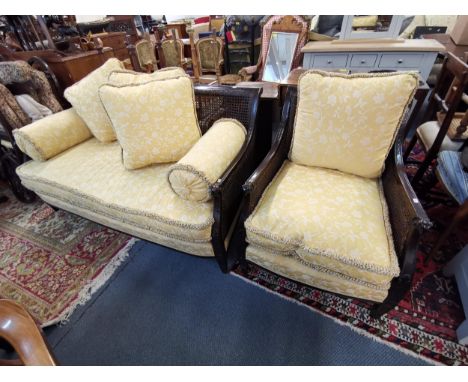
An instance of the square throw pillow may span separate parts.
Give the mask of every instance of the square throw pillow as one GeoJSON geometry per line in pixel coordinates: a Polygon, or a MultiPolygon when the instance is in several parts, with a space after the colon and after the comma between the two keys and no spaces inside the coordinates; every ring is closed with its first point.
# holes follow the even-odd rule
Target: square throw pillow
{"type": "Polygon", "coordinates": [[[360,176],[371,178],[379,177],[383,171],[385,161],[407,108],[412,100],[419,83],[418,74],[411,72],[379,73],[359,73],[350,75],[312,70],[305,73],[300,77],[298,87],[298,104],[296,113],[293,138],[289,155],[290,160],[298,164],[334,169],[360,176]]]}
{"type": "Polygon", "coordinates": [[[201,134],[197,119],[192,81],[186,76],[174,79],[156,80],[140,84],[118,85],[107,84],[100,87],[99,94],[103,105],[109,117],[123,151],[123,158],[124,166],[128,169],[135,169],[156,163],[162,163],[175,162],[182,158],[199,139],[201,134]]]}
{"type": "Polygon", "coordinates": [[[109,58],[103,65],[92,72],[75,84],[66,89],[64,93],[65,98],[71,103],[77,113],[84,121],[95,137],[102,142],[109,142],[114,141],[116,137],[109,119],[100,101],[98,91],[99,87],[107,82],[109,74],[113,71],[119,69],[123,69],[123,64],[117,58],[109,58]]]}
{"type": "Polygon", "coordinates": [[[119,85],[132,84],[139,83],[143,83],[154,80],[175,78],[183,76],[188,76],[182,68],[178,67],[168,67],[156,71],[150,74],[146,73],[137,72],[129,70],[116,70],[110,73],[108,79],[108,84],[119,85]]]}

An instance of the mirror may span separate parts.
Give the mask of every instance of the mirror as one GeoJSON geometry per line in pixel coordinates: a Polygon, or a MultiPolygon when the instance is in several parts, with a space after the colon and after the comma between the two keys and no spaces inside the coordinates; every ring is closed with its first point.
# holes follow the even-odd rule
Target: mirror
{"type": "Polygon", "coordinates": [[[271,35],[265,67],[263,72],[262,81],[275,82],[280,82],[286,78],[290,71],[298,38],[298,33],[274,32],[271,35]]]}

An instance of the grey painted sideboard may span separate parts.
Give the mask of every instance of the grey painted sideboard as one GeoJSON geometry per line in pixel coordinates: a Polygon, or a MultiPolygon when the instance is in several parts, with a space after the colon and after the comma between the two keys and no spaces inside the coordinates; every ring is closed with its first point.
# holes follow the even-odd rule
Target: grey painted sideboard
{"type": "Polygon", "coordinates": [[[351,72],[366,72],[380,70],[418,71],[422,80],[426,81],[439,52],[446,50],[443,45],[434,40],[368,40],[364,41],[352,40],[336,40],[334,41],[320,41],[307,43],[302,50],[304,55],[303,62],[303,67],[307,69],[313,68],[327,70],[347,69],[351,72]]]}

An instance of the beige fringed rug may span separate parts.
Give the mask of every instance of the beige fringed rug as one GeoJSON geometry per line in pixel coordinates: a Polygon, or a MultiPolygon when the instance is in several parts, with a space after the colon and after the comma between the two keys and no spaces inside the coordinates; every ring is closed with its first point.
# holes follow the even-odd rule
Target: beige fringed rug
{"type": "Polygon", "coordinates": [[[9,201],[0,205],[0,298],[7,298],[15,300],[27,309],[42,326],[47,326],[67,319],[77,306],[86,302],[97,289],[105,283],[126,257],[135,240],[126,235],[64,211],[56,211],[40,201],[29,204],[22,203],[4,189],[0,194],[7,194],[9,201]]]}

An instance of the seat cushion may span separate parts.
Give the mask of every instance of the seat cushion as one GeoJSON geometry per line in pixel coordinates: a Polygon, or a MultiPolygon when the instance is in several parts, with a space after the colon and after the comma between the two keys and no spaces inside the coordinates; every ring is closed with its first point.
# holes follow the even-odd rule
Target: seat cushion
{"type": "Polygon", "coordinates": [[[203,202],[211,199],[211,192],[210,188],[223,174],[237,156],[245,141],[246,135],[246,129],[240,122],[234,119],[224,118],[216,121],[213,125],[189,151],[186,155],[170,168],[168,179],[173,191],[181,197],[185,199],[203,202]]]}
{"type": "MultiPolygon", "coordinates": [[[[424,123],[417,128],[417,133],[419,138],[425,147],[426,151],[430,149],[434,142],[439,132],[440,127],[437,121],[429,121],[424,123]]],[[[461,147],[463,143],[462,141],[453,141],[446,135],[443,140],[440,151],[458,151],[461,147]]]]}
{"type": "Polygon", "coordinates": [[[211,202],[203,203],[188,201],[177,196],[171,189],[167,180],[167,174],[170,164],[154,165],[139,170],[129,171],[125,169],[121,161],[121,150],[118,142],[108,143],[100,143],[94,137],[45,162],[30,161],[17,168],[17,172],[26,187],[45,197],[54,198],[79,208],[92,211],[96,214],[115,219],[129,226],[151,231],[167,237],[193,242],[209,242],[211,238],[211,227],[213,223],[213,206],[211,202]]]}
{"type": "Polygon", "coordinates": [[[275,252],[266,248],[248,244],[246,251],[246,259],[264,268],[287,278],[328,291],[358,298],[365,299],[377,302],[382,302],[387,296],[388,292],[388,288],[384,287],[382,288],[362,281],[344,277],[342,274],[325,269],[307,266],[291,256],[279,256],[275,252]]]}
{"type": "Polygon", "coordinates": [[[384,167],[384,163],[395,137],[404,115],[418,85],[418,76],[414,73],[360,73],[349,75],[313,70],[305,73],[299,79],[298,102],[294,130],[289,159],[298,164],[335,169],[352,174],[372,178],[380,176],[384,167]]]}
{"type": "Polygon", "coordinates": [[[113,130],[112,125],[101,103],[98,92],[99,87],[103,84],[107,82],[109,74],[113,71],[119,69],[123,69],[123,63],[115,58],[110,58],[101,66],[90,73],[78,82],[66,89],[64,93],[65,98],[71,103],[78,114],[84,121],[95,137],[102,142],[110,142],[115,140],[116,136],[113,130]]]}
{"type": "Polygon", "coordinates": [[[201,134],[197,119],[192,81],[187,76],[172,79],[156,80],[138,84],[118,85],[107,84],[100,87],[99,94],[105,109],[110,118],[113,127],[123,151],[123,161],[126,169],[137,169],[151,164],[175,162],[182,158],[199,139],[201,134]]]}
{"type": "Polygon", "coordinates": [[[341,275],[344,279],[363,280],[379,288],[388,289],[391,279],[399,274],[398,262],[394,249],[386,204],[380,180],[364,178],[334,170],[299,165],[286,160],[282,167],[263,195],[255,210],[245,223],[248,242],[274,252],[279,256],[290,257],[308,267],[329,270],[341,275]]]}

